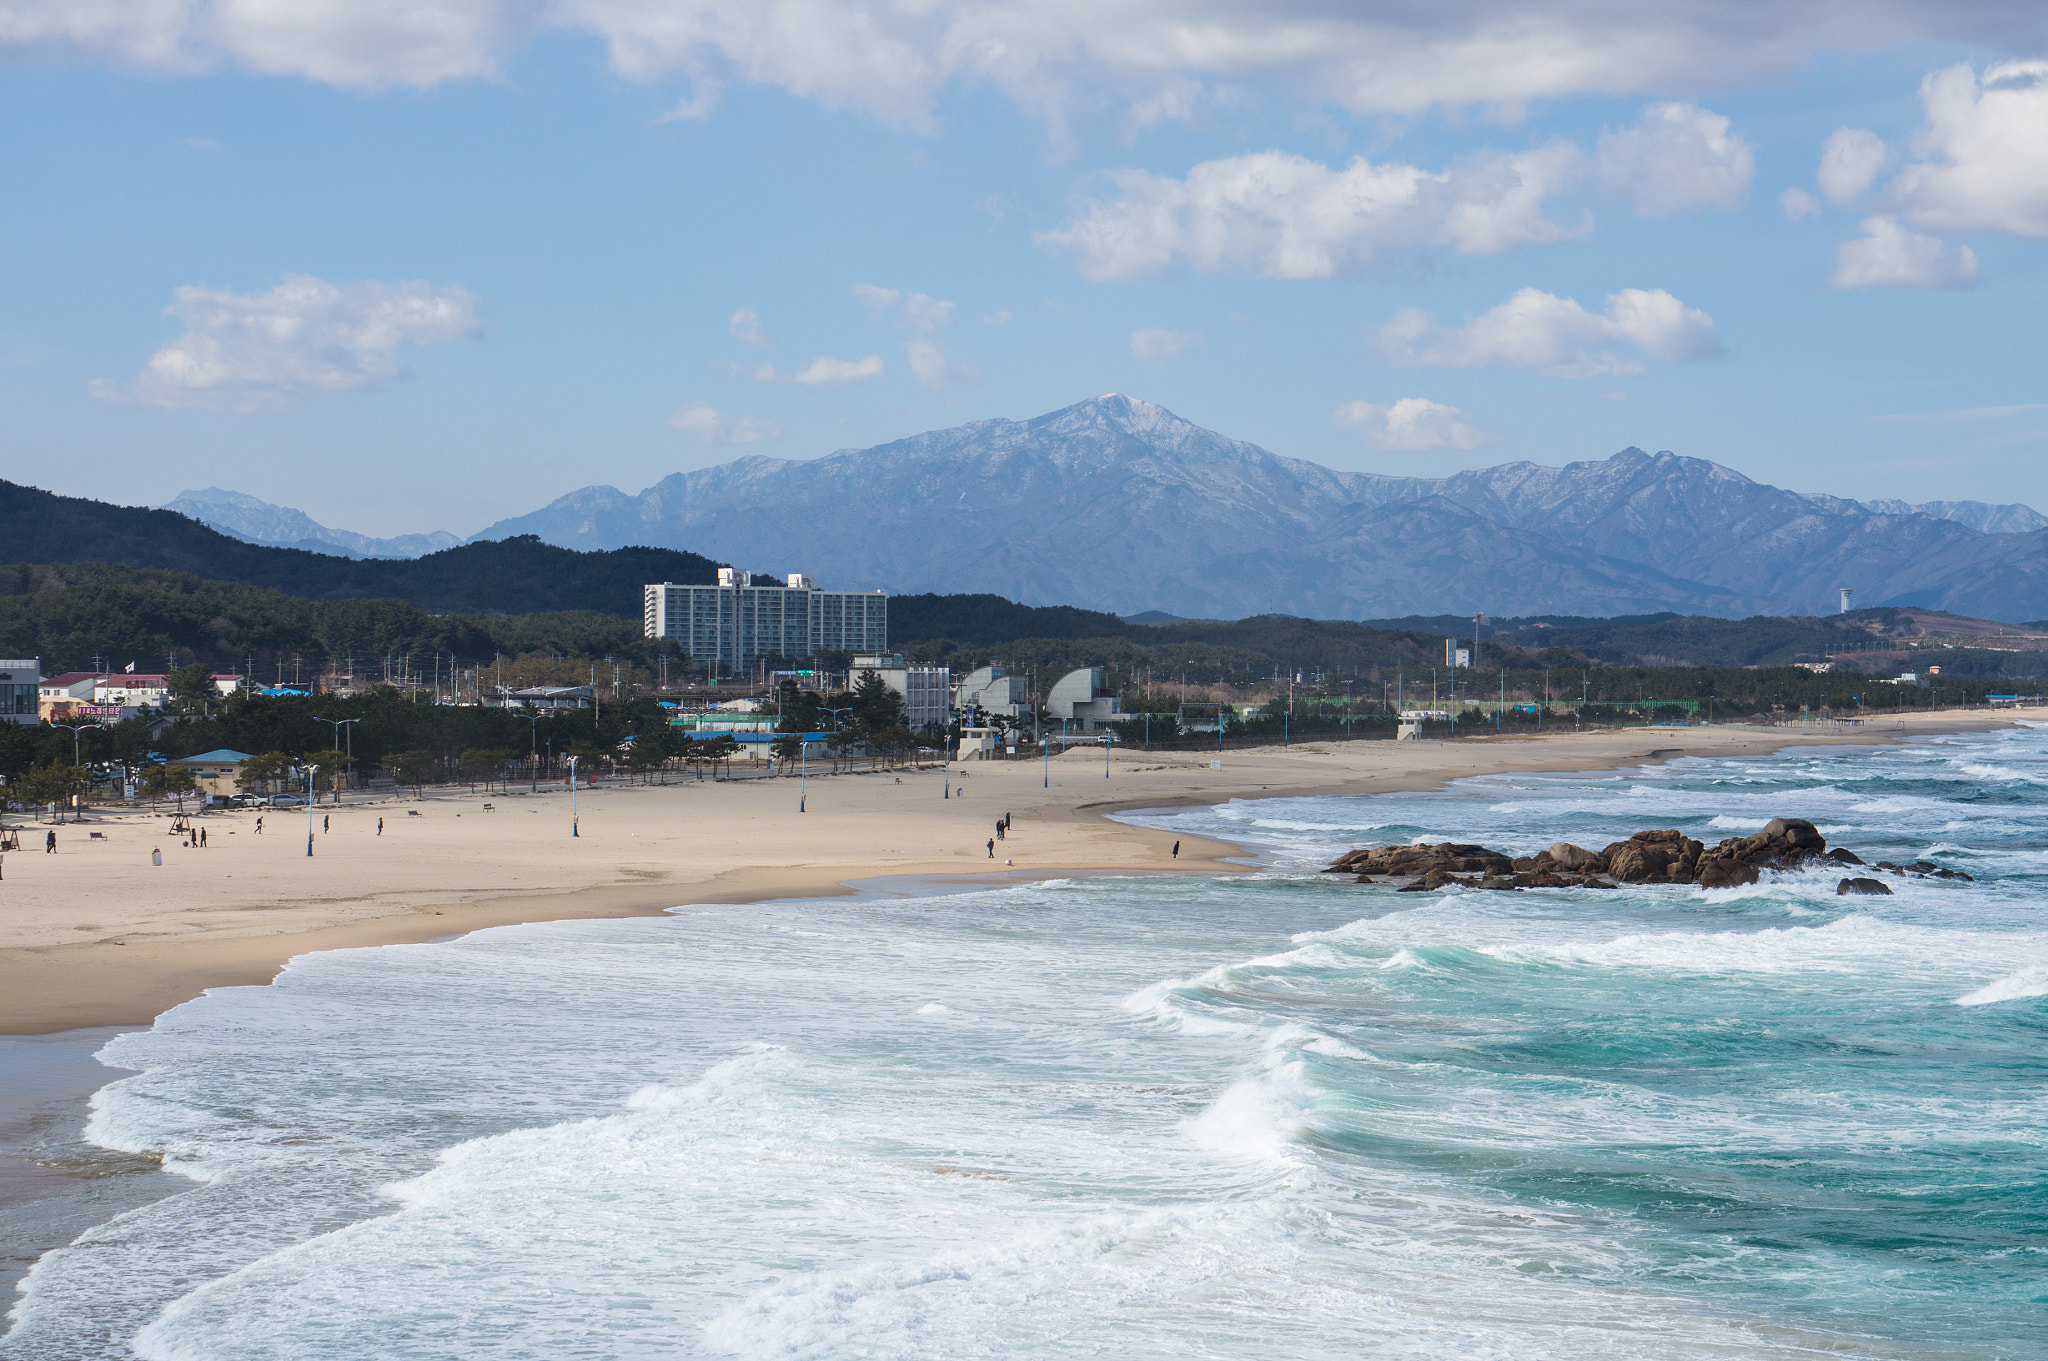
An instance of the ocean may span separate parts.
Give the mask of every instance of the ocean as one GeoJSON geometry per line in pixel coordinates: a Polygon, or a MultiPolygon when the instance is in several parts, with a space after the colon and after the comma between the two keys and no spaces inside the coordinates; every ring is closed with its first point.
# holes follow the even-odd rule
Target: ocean
{"type": "Polygon", "coordinates": [[[2048,1349],[2048,731],[2025,728],[1882,749],[1824,748],[1597,774],[1483,777],[1435,793],[1263,800],[1129,817],[1246,846],[1259,866],[1250,877],[1068,879],[981,891],[680,908],[666,917],[504,927],[438,943],[304,956],[269,986],[217,990],[106,1046],[105,1060],[139,1072],[97,1093],[86,1137],[105,1151],[159,1156],[190,1188],[109,1221],[36,1264],[0,1354],[10,1361],[772,1357],[2029,1358],[2048,1349]],[[1936,859],[1977,881],[1895,880],[1892,898],[1837,897],[1833,871],[1709,893],[1686,888],[1403,894],[1313,872],[1354,845],[1449,838],[1530,853],[1560,838],[1598,846],[1645,827],[1677,827],[1710,843],[1784,814],[1871,859],[1936,859]]]}

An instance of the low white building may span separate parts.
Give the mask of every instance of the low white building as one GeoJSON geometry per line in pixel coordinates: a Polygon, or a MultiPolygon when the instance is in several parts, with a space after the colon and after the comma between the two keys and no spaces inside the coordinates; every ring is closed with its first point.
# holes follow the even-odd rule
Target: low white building
{"type": "Polygon", "coordinates": [[[1120,700],[1106,687],[1104,667],[1087,667],[1069,672],[1053,685],[1046,697],[1048,716],[1052,721],[1075,724],[1080,730],[1086,732],[1121,721],[1120,700]]]}
{"type": "Polygon", "coordinates": [[[162,674],[114,673],[99,677],[93,690],[93,703],[102,705],[134,706],[155,708],[163,705],[169,694],[169,677],[162,674]]]}
{"type": "Polygon", "coordinates": [[[1030,715],[1030,699],[1027,678],[1009,674],[1000,666],[990,665],[975,669],[961,680],[954,698],[955,706],[965,715],[978,714],[981,718],[1004,717],[1014,722],[1028,719],[1030,715]]]}

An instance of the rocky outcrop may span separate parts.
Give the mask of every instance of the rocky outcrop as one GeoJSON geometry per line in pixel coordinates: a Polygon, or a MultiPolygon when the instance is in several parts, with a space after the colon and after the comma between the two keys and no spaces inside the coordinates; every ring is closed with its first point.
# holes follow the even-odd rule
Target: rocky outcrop
{"type": "Polygon", "coordinates": [[[1879,862],[1873,867],[1901,877],[1944,879],[1974,882],[1973,877],[1964,872],[1947,868],[1925,860],[1919,860],[1903,866],[1884,861],[1879,862]]]}
{"type": "MultiPolygon", "coordinates": [[[[1356,849],[1339,858],[1324,872],[1352,874],[1360,884],[1383,879],[1406,880],[1400,891],[1423,892],[1454,884],[1470,888],[1614,887],[1618,884],[1690,884],[1709,889],[1756,883],[1766,872],[1799,870],[1816,865],[1864,865],[1864,860],[1844,848],[1828,849],[1824,837],[1809,820],[1781,817],[1751,836],[1726,839],[1711,847],[1674,829],[1646,829],[1597,852],[1563,841],[1532,857],[1516,858],[1484,846],[1444,842],[1432,845],[1394,845],[1356,849]]],[[[1900,876],[1969,879],[1968,875],[1923,860],[1902,867],[1883,861],[1875,867],[1900,876]]],[[[1837,893],[1889,893],[1881,881],[1868,878],[1843,879],[1837,893]]]]}
{"type": "Polygon", "coordinates": [[[1891,888],[1878,879],[1865,877],[1854,877],[1841,879],[1836,886],[1836,895],[1892,896],[1891,888]]]}

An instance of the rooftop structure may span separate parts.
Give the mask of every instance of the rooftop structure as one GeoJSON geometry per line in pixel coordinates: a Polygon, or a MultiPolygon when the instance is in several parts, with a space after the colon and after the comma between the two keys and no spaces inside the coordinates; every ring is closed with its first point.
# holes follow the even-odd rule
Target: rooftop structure
{"type": "Polygon", "coordinates": [[[764,658],[803,658],[828,650],[879,653],[887,648],[887,593],[879,590],[867,592],[819,590],[807,574],[791,574],[781,581],[733,568],[720,568],[717,586],[649,584],[643,590],[643,631],[648,638],[676,638],[689,658],[708,663],[716,673],[733,674],[764,658]]]}

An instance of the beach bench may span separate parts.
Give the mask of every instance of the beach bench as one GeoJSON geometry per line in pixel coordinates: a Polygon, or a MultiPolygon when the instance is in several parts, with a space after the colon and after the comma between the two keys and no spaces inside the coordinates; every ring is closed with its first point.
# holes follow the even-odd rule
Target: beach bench
{"type": "Polygon", "coordinates": [[[88,831],[88,838],[91,840],[105,840],[107,839],[104,833],[97,831],[88,831]]]}

